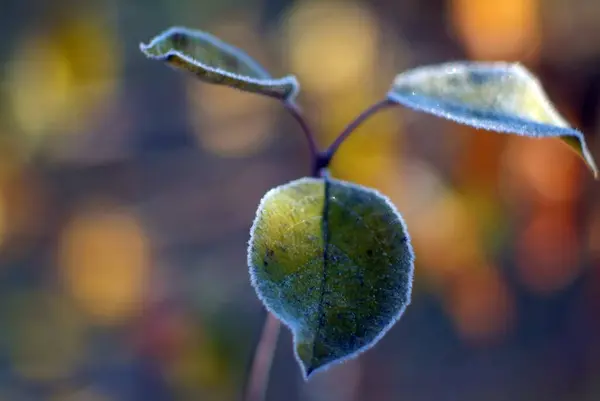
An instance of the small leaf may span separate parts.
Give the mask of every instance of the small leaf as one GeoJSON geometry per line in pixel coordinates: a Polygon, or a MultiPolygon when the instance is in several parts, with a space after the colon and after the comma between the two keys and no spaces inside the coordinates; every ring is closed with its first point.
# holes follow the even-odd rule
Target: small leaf
{"type": "Polygon", "coordinates": [[[552,105],[539,82],[530,72],[518,63],[452,62],[443,64],[417,68],[397,75],[388,96],[390,100],[414,109],[478,128],[533,137],[559,137],[576,151],[585,161],[596,179],[599,171],[588,149],[583,134],[572,128],[568,124],[552,105]]]}
{"type": "Polygon", "coordinates": [[[270,190],[262,199],[252,228],[248,251],[248,260],[252,283],[262,303],[291,330],[294,338],[295,353],[305,378],[314,372],[357,355],[375,344],[398,319],[410,302],[414,259],[412,247],[401,216],[389,200],[374,190],[357,185],[327,178],[303,178],[270,190]]]}
{"type": "Polygon", "coordinates": [[[222,41],[209,33],[180,27],[172,27],[155,37],[147,44],[140,44],[140,49],[148,58],[166,62],[170,65],[193,73],[200,79],[209,83],[229,86],[244,91],[256,93],[292,102],[300,89],[295,77],[290,75],[279,79],[273,79],[265,69],[244,52],[222,41]]]}

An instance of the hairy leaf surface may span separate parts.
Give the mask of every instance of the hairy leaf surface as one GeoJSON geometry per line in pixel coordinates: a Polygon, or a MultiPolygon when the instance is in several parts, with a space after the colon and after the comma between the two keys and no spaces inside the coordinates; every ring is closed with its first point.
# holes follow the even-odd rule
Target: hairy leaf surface
{"type": "Polygon", "coordinates": [[[229,86],[241,90],[260,94],[284,100],[293,101],[299,89],[296,78],[290,75],[279,79],[273,79],[265,69],[244,52],[222,41],[216,37],[206,32],[179,27],[172,27],[154,38],[147,44],[140,44],[141,51],[149,58],[165,62],[170,65],[193,73],[200,79],[209,83],[229,86]]]}
{"type": "Polygon", "coordinates": [[[519,64],[499,62],[452,62],[438,65],[420,67],[397,75],[391,89],[388,94],[388,99],[414,109],[478,128],[533,137],[558,137],[574,149],[584,160],[597,179],[598,171],[595,162],[587,147],[583,134],[571,127],[552,105],[539,82],[529,71],[519,64]]]}
{"type": "Polygon", "coordinates": [[[390,201],[374,190],[333,179],[303,178],[270,190],[262,199],[252,228],[248,251],[248,260],[253,287],[267,309],[278,317],[293,333],[297,358],[306,379],[312,373],[333,364],[355,356],[375,344],[396,321],[410,302],[414,259],[412,247],[402,218],[390,201]]]}

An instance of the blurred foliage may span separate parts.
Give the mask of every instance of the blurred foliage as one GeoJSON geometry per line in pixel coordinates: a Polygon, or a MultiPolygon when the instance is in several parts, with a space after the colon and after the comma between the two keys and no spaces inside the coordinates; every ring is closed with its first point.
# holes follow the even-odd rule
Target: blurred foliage
{"type": "MultiPolygon", "coordinates": [[[[585,133],[592,155],[600,155],[598,116],[600,108],[600,47],[596,40],[600,25],[600,4],[595,0],[404,0],[314,0],[140,1],[6,0],[0,19],[2,66],[0,70],[0,338],[0,401],[78,400],[103,401],[231,400],[238,397],[264,314],[249,283],[245,254],[249,228],[259,199],[270,188],[307,173],[306,146],[298,129],[277,103],[256,96],[200,84],[143,59],[136,46],[163,27],[176,24],[204,29],[247,51],[276,76],[287,72],[297,75],[304,91],[299,99],[326,144],[359,112],[384,95],[397,72],[418,65],[460,59],[521,61],[540,78],[549,96],[568,121],[585,133]]],[[[268,397],[273,400],[549,400],[591,400],[600,398],[600,325],[596,318],[600,305],[600,194],[581,162],[558,141],[540,141],[482,132],[408,111],[385,112],[363,125],[339,151],[331,171],[336,177],[374,187],[391,198],[405,217],[417,253],[414,300],[403,319],[372,351],[304,385],[292,358],[289,332],[282,334],[268,397]]]]}

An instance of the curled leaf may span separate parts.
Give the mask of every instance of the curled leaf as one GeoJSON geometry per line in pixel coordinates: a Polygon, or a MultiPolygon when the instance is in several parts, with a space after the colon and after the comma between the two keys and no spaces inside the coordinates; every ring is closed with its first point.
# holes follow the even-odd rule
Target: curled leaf
{"type": "Polygon", "coordinates": [[[295,353],[305,378],[314,372],[357,355],[375,344],[397,320],[410,302],[414,263],[413,250],[402,218],[390,201],[374,190],[357,185],[327,178],[303,178],[270,190],[262,199],[252,228],[248,251],[248,260],[252,283],[262,303],[291,330],[294,338],[295,353]]]}
{"type": "Polygon", "coordinates": [[[531,137],[559,137],[576,151],[585,161],[596,179],[599,171],[588,149],[583,134],[571,127],[552,105],[539,82],[528,70],[518,63],[452,62],[442,64],[417,68],[397,75],[388,95],[390,100],[420,111],[426,112],[464,124],[479,128],[531,137]]]}
{"type": "Polygon", "coordinates": [[[179,27],[172,27],[155,37],[147,44],[140,44],[141,51],[149,58],[165,62],[172,66],[185,70],[194,74],[200,79],[209,83],[229,86],[244,91],[256,93],[284,100],[293,101],[299,90],[299,86],[295,77],[290,75],[279,79],[273,79],[265,69],[244,52],[222,41],[216,37],[206,32],[179,27]]]}

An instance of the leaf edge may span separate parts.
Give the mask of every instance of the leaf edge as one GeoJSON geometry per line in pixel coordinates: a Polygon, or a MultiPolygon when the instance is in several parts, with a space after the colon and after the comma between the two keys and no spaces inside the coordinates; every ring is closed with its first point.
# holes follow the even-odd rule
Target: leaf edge
{"type": "MultiPolygon", "coordinates": [[[[394,92],[398,82],[411,75],[425,75],[429,70],[449,68],[450,69],[459,67],[465,69],[472,66],[475,70],[482,69],[498,69],[511,70],[516,74],[528,79],[544,104],[559,120],[563,125],[555,125],[536,121],[518,116],[503,114],[503,118],[517,123],[533,125],[557,134],[554,138],[561,139],[561,136],[574,137],[578,139],[581,155],[575,148],[572,143],[564,142],[581,158],[592,173],[595,180],[600,180],[600,172],[588,146],[583,132],[571,127],[547,96],[539,79],[520,63],[500,61],[495,62],[452,61],[441,63],[416,67],[400,73],[396,75],[386,96],[389,101],[406,107],[415,111],[424,113],[455,122],[459,124],[489,131],[507,134],[514,134],[525,137],[540,139],[550,139],[554,137],[534,135],[524,129],[502,128],[488,124],[475,124],[467,118],[462,117],[460,113],[453,114],[438,108],[425,106],[427,102],[413,103],[407,98],[394,92]]],[[[475,109],[471,106],[443,100],[446,105],[473,112],[473,114],[488,114],[484,111],[475,109]]],[[[412,98],[436,100],[430,97],[413,94],[412,98]]]]}
{"type": "MultiPolygon", "coordinates": [[[[222,75],[226,77],[258,85],[277,86],[285,86],[290,85],[292,89],[289,94],[281,99],[288,102],[293,102],[299,93],[300,89],[300,85],[296,76],[292,74],[288,74],[281,78],[272,78],[265,68],[260,65],[255,59],[242,50],[205,31],[192,29],[181,26],[173,26],[154,36],[148,43],[140,42],[139,49],[147,59],[164,62],[168,64],[169,59],[173,57],[209,72],[222,75]],[[159,55],[152,54],[148,51],[160,41],[176,33],[181,33],[206,40],[219,47],[229,54],[239,58],[254,69],[260,72],[263,78],[254,78],[238,74],[219,68],[210,66],[185,54],[178,50],[171,48],[166,52],[159,55]]],[[[262,95],[279,98],[262,92],[262,95]]],[[[216,83],[206,82],[210,84],[216,83]]]]}
{"type": "MultiPolygon", "coordinates": [[[[394,212],[403,230],[406,237],[406,242],[409,253],[410,268],[408,280],[409,285],[406,290],[407,302],[390,321],[370,343],[356,350],[352,353],[344,357],[308,371],[297,353],[296,335],[292,335],[293,339],[293,350],[296,361],[301,368],[301,371],[304,381],[308,381],[314,374],[325,371],[334,366],[342,364],[347,361],[355,359],[376,345],[401,318],[412,301],[412,294],[415,272],[415,265],[416,257],[407,225],[402,215],[393,203],[391,199],[376,189],[360,185],[360,184],[328,177],[327,179],[335,181],[349,187],[370,192],[380,197],[383,202],[394,212]]],[[[252,244],[255,231],[260,219],[259,212],[263,207],[269,196],[274,195],[278,191],[285,188],[305,182],[320,182],[325,180],[325,178],[310,177],[302,177],[279,185],[271,189],[264,194],[259,203],[256,214],[250,229],[250,237],[247,247],[247,263],[250,276],[251,285],[264,308],[285,326],[294,334],[293,324],[284,320],[271,309],[258,290],[258,285],[252,270],[252,244]]]]}

